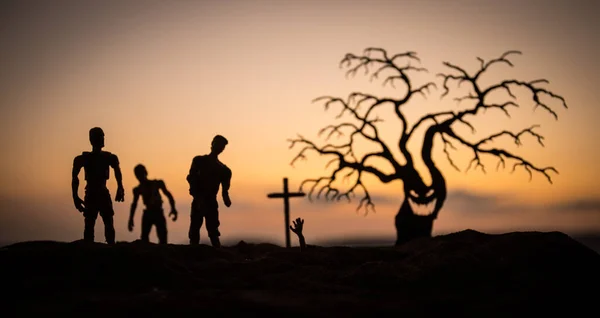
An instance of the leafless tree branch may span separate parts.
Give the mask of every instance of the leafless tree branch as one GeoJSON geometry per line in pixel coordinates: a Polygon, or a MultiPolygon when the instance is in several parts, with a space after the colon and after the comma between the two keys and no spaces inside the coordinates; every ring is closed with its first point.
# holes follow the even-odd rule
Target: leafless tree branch
{"type": "MultiPolygon", "coordinates": [[[[463,83],[469,83],[471,91],[468,95],[454,99],[459,102],[466,100],[474,101],[474,106],[465,110],[451,114],[448,112],[424,116],[413,129],[428,119],[433,119],[441,132],[450,136],[474,150],[474,157],[467,170],[475,163],[475,168],[480,167],[485,174],[485,168],[481,163],[479,155],[485,153],[495,155],[500,159],[497,168],[501,165],[505,166],[505,159],[514,159],[518,161],[513,169],[522,165],[531,177],[533,170],[544,174],[549,182],[553,182],[547,172],[556,171],[553,167],[539,168],[522,158],[500,149],[481,149],[482,145],[501,136],[511,136],[517,145],[521,145],[520,137],[525,134],[529,134],[537,138],[538,142],[543,146],[543,137],[532,130],[538,126],[533,126],[516,134],[508,131],[500,132],[473,144],[467,142],[451,129],[451,125],[456,122],[468,124],[465,120],[466,115],[476,116],[479,111],[485,111],[489,109],[498,109],[510,118],[508,107],[520,107],[517,103],[511,100],[500,104],[486,102],[486,98],[494,91],[504,90],[513,100],[517,99],[510,88],[522,87],[530,92],[535,103],[534,109],[541,107],[558,119],[557,113],[540,99],[543,94],[561,101],[563,106],[567,108],[565,98],[548,90],[537,86],[539,84],[549,83],[545,78],[527,82],[518,80],[505,80],[497,84],[484,88],[479,85],[478,80],[482,74],[493,65],[503,63],[513,67],[512,63],[507,57],[512,54],[521,54],[521,51],[507,51],[498,58],[486,62],[482,59],[478,58],[481,64],[480,68],[474,75],[470,75],[466,70],[448,62],[443,63],[454,73],[450,74],[441,73],[437,75],[444,79],[444,91],[442,97],[449,93],[448,81],[457,81],[459,86],[463,83]],[[438,122],[437,118],[442,115],[450,115],[448,119],[438,122]]],[[[474,128],[470,125],[474,133],[474,128]]]]}
{"type": "Polygon", "coordinates": [[[495,156],[499,158],[499,162],[497,168],[501,165],[505,166],[505,159],[514,159],[516,162],[511,173],[515,171],[516,167],[521,166],[529,173],[531,182],[532,178],[532,170],[543,174],[551,184],[552,180],[548,172],[552,171],[558,174],[558,171],[553,167],[548,167],[540,168],[523,158],[503,149],[494,148],[488,149],[481,148],[484,144],[504,135],[511,136],[517,145],[521,145],[520,137],[525,134],[528,133],[537,138],[538,142],[543,146],[542,141],[543,137],[532,130],[538,126],[533,126],[523,130],[516,134],[508,131],[504,131],[493,135],[483,139],[478,142],[474,143],[469,142],[459,136],[451,129],[446,130],[444,133],[453,138],[462,144],[472,149],[474,156],[466,170],[467,172],[473,164],[475,164],[475,168],[480,167],[484,173],[486,173],[485,166],[482,164],[480,156],[482,154],[487,154],[495,156]]]}

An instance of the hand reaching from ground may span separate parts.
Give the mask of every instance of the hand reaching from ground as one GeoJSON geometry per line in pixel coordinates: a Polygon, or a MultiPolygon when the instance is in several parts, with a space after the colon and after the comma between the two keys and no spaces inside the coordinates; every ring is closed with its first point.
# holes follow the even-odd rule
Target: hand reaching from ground
{"type": "Polygon", "coordinates": [[[301,251],[305,251],[306,247],[305,239],[303,235],[303,228],[304,220],[300,218],[298,218],[294,221],[293,222],[293,227],[291,224],[289,227],[291,231],[295,233],[298,237],[301,251]]]}
{"type": "Polygon", "coordinates": [[[295,233],[298,235],[302,235],[303,234],[302,232],[304,220],[300,218],[298,218],[294,221],[293,222],[293,228],[291,224],[290,227],[290,229],[295,233]]]}

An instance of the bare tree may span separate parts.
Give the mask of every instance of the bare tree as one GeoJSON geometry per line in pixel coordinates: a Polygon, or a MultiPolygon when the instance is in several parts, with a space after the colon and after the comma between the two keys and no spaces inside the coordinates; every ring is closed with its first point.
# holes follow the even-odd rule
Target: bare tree
{"type": "Polygon", "coordinates": [[[447,191],[445,179],[431,157],[435,136],[441,136],[443,150],[452,166],[458,170],[448,151],[457,142],[473,152],[473,158],[467,169],[480,167],[485,174],[485,169],[480,156],[487,155],[498,158],[498,168],[509,160],[514,163],[512,171],[519,167],[525,169],[531,177],[533,172],[543,174],[551,184],[550,171],[558,173],[554,167],[539,167],[525,159],[504,149],[488,146],[489,142],[502,137],[511,137],[518,146],[523,136],[528,134],[536,138],[543,147],[543,137],[533,130],[538,126],[532,126],[517,132],[502,131],[475,142],[469,142],[455,130],[455,125],[465,125],[475,131],[469,120],[487,110],[499,110],[509,117],[509,107],[519,107],[512,90],[517,88],[524,89],[531,93],[536,108],[540,107],[549,112],[557,119],[557,113],[540,100],[543,95],[561,101],[563,106],[567,108],[564,98],[538,86],[549,82],[544,79],[525,81],[511,79],[486,87],[481,86],[479,77],[493,65],[502,64],[513,65],[507,56],[522,53],[518,51],[507,51],[498,58],[487,61],[477,57],[481,64],[479,69],[472,75],[464,69],[449,62],[442,63],[450,72],[437,75],[443,79],[443,99],[449,92],[448,83],[468,84],[470,93],[455,100],[472,102],[473,106],[461,111],[447,111],[428,114],[419,119],[410,128],[403,111],[414,95],[429,93],[429,88],[438,88],[433,81],[415,88],[407,75],[411,72],[427,72],[425,68],[412,66],[410,61],[421,63],[415,52],[400,53],[390,56],[383,48],[367,48],[362,55],[348,54],[341,60],[340,67],[348,67],[347,75],[355,75],[361,68],[375,80],[386,70],[389,75],[383,81],[383,85],[400,81],[408,88],[401,98],[383,98],[360,92],[352,92],[346,99],[324,95],[312,101],[325,101],[325,111],[336,104],[341,110],[337,118],[347,115],[353,120],[322,128],[318,135],[327,134],[326,141],[335,134],[342,136],[347,132],[348,142],[341,144],[328,143],[320,146],[301,136],[290,140],[290,148],[298,145],[302,147],[292,161],[292,166],[298,159],[306,159],[307,153],[312,152],[331,158],[327,165],[338,164],[332,173],[318,178],[303,180],[299,190],[312,183],[308,193],[311,200],[314,193],[320,198],[323,193],[326,200],[350,199],[358,189],[364,192],[357,209],[364,208],[366,213],[375,206],[371,196],[363,181],[363,177],[368,174],[374,175],[384,184],[398,179],[403,181],[404,199],[394,220],[397,233],[396,245],[418,237],[430,237],[434,221],[445,202],[447,191]],[[379,136],[377,124],[380,120],[372,117],[376,108],[392,106],[402,127],[397,144],[386,143],[379,136]],[[427,185],[415,167],[413,157],[406,146],[416,129],[427,124],[422,142],[421,157],[431,176],[431,184],[427,185]],[[356,139],[359,135],[379,146],[381,150],[357,158],[355,151],[356,139]],[[366,163],[368,159],[376,157],[386,160],[393,168],[392,173],[385,173],[380,169],[366,163]],[[345,191],[338,189],[334,183],[341,175],[345,179],[353,177],[356,181],[345,191]],[[411,206],[411,201],[413,205],[426,205],[434,207],[429,215],[417,215],[411,206]],[[499,104],[490,102],[492,93],[505,90],[507,101],[499,104]],[[403,164],[391,153],[392,146],[397,147],[404,158],[403,164]],[[399,64],[403,59],[406,64],[399,64]]]}

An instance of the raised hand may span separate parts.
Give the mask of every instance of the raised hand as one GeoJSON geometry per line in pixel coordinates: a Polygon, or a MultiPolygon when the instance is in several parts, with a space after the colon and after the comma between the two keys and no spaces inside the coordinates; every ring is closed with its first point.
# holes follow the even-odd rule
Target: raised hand
{"type": "Polygon", "coordinates": [[[173,208],[169,214],[169,216],[173,217],[172,218],[172,221],[176,221],[178,216],[178,212],[174,209],[173,208]]]}
{"type": "Polygon", "coordinates": [[[290,230],[297,234],[299,240],[300,246],[300,250],[303,251],[306,249],[306,244],[305,239],[302,232],[303,228],[304,220],[300,218],[298,218],[294,221],[293,222],[293,226],[291,225],[289,226],[290,230]]]}
{"type": "Polygon", "coordinates": [[[293,228],[292,225],[289,226],[290,230],[297,234],[298,236],[302,235],[303,226],[304,220],[300,218],[298,218],[294,221],[293,222],[293,228]]]}
{"type": "Polygon", "coordinates": [[[85,210],[84,201],[78,197],[74,197],[74,204],[76,209],[81,213],[83,213],[85,210]]]}
{"type": "Polygon", "coordinates": [[[123,202],[124,200],[124,188],[120,187],[117,190],[115,198],[116,203],[117,202],[123,202]]]}

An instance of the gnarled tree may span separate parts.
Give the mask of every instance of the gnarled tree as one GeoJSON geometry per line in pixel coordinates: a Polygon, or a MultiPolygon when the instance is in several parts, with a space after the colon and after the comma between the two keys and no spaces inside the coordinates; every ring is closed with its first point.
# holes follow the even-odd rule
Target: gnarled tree
{"type": "Polygon", "coordinates": [[[495,156],[498,160],[498,167],[509,161],[513,162],[513,171],[518,167],[525,169],[531,177],[533,172],[543,174],[551,184],[550,171],[558,173],[554,167],[539,167],[518,155],[507,150],[488,146],[489,142],[504,136],[512,138],[519,146],[521,137],[528,134],[536,138],[543,147],[543,137],[534,131],[535,125],[517,132],[502,131],[472,143],[458,132],[455,125],[465,125],[475,130],[469,120],[487,110],[498,110],[510,117],[509,107],[519,107],[511,89],[525,89],[531,94],[536,108],[541,107],[558,119],[556,112],[541,100],[542,96],[562,102],[562,106],[567,107],[564,98],[539,86],[549,81],[542,79],[527,81],[509,79],[483,88],[480,76],[495,64],[513,65],[508,58],[510,54],[520,54],[520,51],[509,51],[494,59],[487,61],[477,57],[482,66],[472,74],[464,69],[449,62],[442,63],[450,72],[438,74],[443,82],[442,99],[449,93],[448,83],[468,84],[470,93],[455,100],[472,102],[472,106],[460,111],[447,111],[428,114],[419,119],[410,127],[403,112],[409,101],[418,94],[426,95],[430,88],[438,88],[434,81],[415,88],[409,77],[410,72],[427,72],[425,68],[410,66],[411,61],[421,62],[415,52],[400,53],[391,56],[382,48],[367,48],[362,55],[348,54],[341,60],[340,67],[348,67],[347,75],[355,75],[361,68],[375,80],[385,71],[389,74],[383,81],[383,85],[397,81],[403,82],[407,88],[400,98],[382,98],[360,92],[352,92],[346,99],[328,96],[318,97],[314,101],[325,101],[325,111],[336,104],[341,110],[337,118],[348,114],[352,121],[324,127],[319,134],[327,133],[326,141],[334,134],[342,135],[346,132],[349,138],[347,143],[318,145],[302,136],[290,140],[290,149],[299,144],[302,148],[292,161],[292,165],[299,159],[306,159],[307,153],[312,152],[332,158],[328,164],[338,164],[332,173],[318,178],[304,180],[300,186],[300,192],[308,184],[312,184],[308,193],[311,200],[316,191],[318,199],[322,194],[328,200],[350,199],[357,189],[364,193],[357,210],[364,208],[367,212],[375,206],[371,196],[363,181],[365,175],[372,174],[383,183],[389,183],[395,180],[402,180],[404,196],[403,201],[395,218],[397,237],[396,245],[418,237],[431,237],[433,224],[446,200],[447,190],[445,179],[432,157],[435,137],[441,137],[444,152],[451,165],[458,170],[446,148],[454,148],[453,142],[461,144],[472,151],[473,157],[467,169],[480,167],[484,173],[485,168],[481,160],[482,155],[495,156]],[[397,144],[383,142],[378,131],[378,118],[373,118],[374,110],[380,107],[392,107],[401,125],[401,131],[397,144]],[[427,185],[415,167],[413,156],[407,147],[417,128],[427,126],[422,142],[421,157],[431,177],[431,183],[427,185]],[[355,154],[355,145],[358,135],[380,146],[380,151],[369,153],[359,158],[355,154]],[[368,159],[377,157],[386,160],[393,168],[391,173],[385,173],[375,166],[367,164],[368,159]],[[356,174],[356,181],[344,192],[333,183],[342,175],[346,178],[356,174]],[[411,204],[434,206],[429,215],[416,214],[411,204]],[[491,94],[504,90],[507,101],[503,103],[491,103],[491,94]],[[402,165],[391,151],[392,147],[397,147],[404,160],[402,165]]]}

